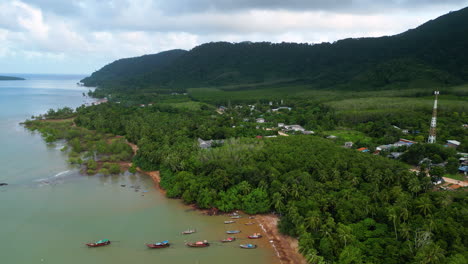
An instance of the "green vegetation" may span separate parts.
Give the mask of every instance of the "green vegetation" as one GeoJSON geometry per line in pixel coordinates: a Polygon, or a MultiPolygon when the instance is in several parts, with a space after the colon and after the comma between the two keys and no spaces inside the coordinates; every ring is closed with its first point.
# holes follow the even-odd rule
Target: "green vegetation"
{"type": "Polygon", "coordinates": [[[4,76],[0,76],[0,81],[7,80],[24,80],[26,79],[18,77],[4,76]]]}
{"type": "MultiPolygon", "coordinates": [[[[415,120],[408,118],[404,120],[427,123],[428,115],[418,111],[408,112],[403,104],[398,111],[387,116],[362,123],[340,119],[340,113],[325,104],[317,104],[305,98],[288,101],[293,109],[271,112],[268,104],[256,103],[254,111],[246,105],[237,105],[225,108],[223,115],[216,113],[213,107],[187,108],[173,107],[169,104],[158,104],[146,107],[131,107],[111,103],[77,109],[76,125],[95,130],[99,133],[110,133],[122,135],[140,146],[133,162],[144,170],[161,170],[161,187],[166,188],[168,197],[180,198],[187,203],[195,203],[201,208],[215,207],[224,212],[240,209],[250,213],[275,212],[282,216],[279,227],[282,232],[298,238],[301,251],[312,264],[327,261],[334,263],[451,263],[452,260],[468,260],[466,218],[467,195],[465,191],[434,192],[430,177],[423,173],[409,172],[409,166],[401,162],[340,147],[332,140],[321,138],[331,132],[347,139],[366,141],[371,145],[387,140],[391,142],[399,137],[401,132],[391,126],[393,119],[410,113],[416,116],[415,120]],[[318,136],[306,135],[258,139],[254,136],[276,133],[276,129],[266,131],[261,128],[276,127],[276,122],[297,123],[317,131],[318,136]],[[197,139],[225,139],[223,143],[207,149],[199,149],[197,139]],[[260,124],[252,122],[257,116],[263,116],[267,123],[260,124]],[[435,253],[440,261],[432,261],[435,253]]],[[[411,164],[427,157],[439,161],[453,162],[454,150],[439,145],[415,144],[402,158],[411,164]]],[[[441,111],[441,124],[447,124],[448,133],[459,131],[460,123],[468,118],[464,112],[455,115],[441,111]]],[[[444,173],[432,168],[433,175],[444,173]]],[[[467,132],[463,130],[459,137],[466,137],[467,132]]]]}
{"type": "Polygon", "coordinates": [[[24,124],[30,131],[38,131],[42,135],[46,142],[51,143],[60,140],[67,140],[68,146],[63,147],[62,151],[68,151],[69,163],[79,165],[86,165],[85,171],[90,175],[94,174],[98,171],[104,174],[117,174],[121,172],[120,166],[114,162],[130,162],[133,157],[133,151],[123,138],[119,138],[109,134],[99,133],[83,128],[74,126],[73,118],[69,117],[70,107],[56,110],[50,110],[43,116],[52,119],[42,119],[25,121],[24,124]],[[103,162],[110,162],[104,166],[104,170],[101,169],[103,162]],[[54,119],[64,117],[68,119],[54,119]]]}
{"type": "Polygon", "coordinates": [[[465,83],[467,79],[468,66],[465,48],[468,44],[468,29],[465,25],[468,14],[468,7],[430,21],[416,28],[397,35],[375,38],[344,39],[333,43],[307,44],[290,43],[246,42],[237,43],[219,42],[203,44],[189,51],[175,50],[134,58],[123,59],[108,65],[81,81],[88,86],[99,86],[94,95],[102,95],[123,93],[132,94],[150,94],[155,97],[159,94],[167,94],[173,91],[184,91],[190,88],[209,88],[213,87],[239,91],[256,89],[274,85],[291,86],[304,84],[316,89],[333,88],[343,90],[370,90],[445,87],[465,83]]]}

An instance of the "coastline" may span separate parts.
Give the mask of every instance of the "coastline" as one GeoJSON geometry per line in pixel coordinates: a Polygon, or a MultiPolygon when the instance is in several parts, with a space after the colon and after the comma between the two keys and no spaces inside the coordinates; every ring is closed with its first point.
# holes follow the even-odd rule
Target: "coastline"
{"type": "MultiPolygon", "coordinates": [[[[268,240],[270,245],[272,246],[281,264],[306,264],[307,262],[303,256],[299,253],[298,240],[289,236],[281,234],[279,231],[278,226],[279,217],[272,214],[267,214],[263,215],[252,215],[255,217],[254,221],[257,222],[259,227],[263,230],[264,238],[268,240]]],[[[154,182],[159,191],[165,195],[166,191],[160,187],[160,182],[161,180],[159,171],[144,171],[138,167],[137,171],[150,177],[154,182]]],[[[190,205],[194,209],[200,211],[207,215],[213,215],[211,210],[205,210],[197,208],[196,205],[190,205]]]]}

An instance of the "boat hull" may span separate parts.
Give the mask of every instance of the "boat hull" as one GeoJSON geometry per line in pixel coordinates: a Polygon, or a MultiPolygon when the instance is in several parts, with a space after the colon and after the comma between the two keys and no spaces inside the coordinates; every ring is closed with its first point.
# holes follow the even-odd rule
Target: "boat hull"
{"type": "Polygon", "coordinates": [[[86,245],[89,247],[99,247],[108,245],[112,242],[109,241],[108,242],[100,243],[87,243],[86,245]]]}
{"type": "Polygon", "coordinates": [[[153,244],[146,244],[147,247],[150,248],[154,249],[159,248],[166,248],[170,246],[170,244],[168,243],[166,244],[159,245],[153,244]]]}
{"type": "Polygon", "coordinates": [[[210,246],[210,244],[206,242],[206,243],[201,244],[191,243],[190,242],[185,244],[189,247],[201,248],[199,247],[206,247],[210,246]]]}
{"type": "Polygon", "coordinates": [[[257,248],[257,245],[253,245],[253,247],[250,247],[246,245],[241,245],[239,246],[243,249],[253,249],[257,248]]]}

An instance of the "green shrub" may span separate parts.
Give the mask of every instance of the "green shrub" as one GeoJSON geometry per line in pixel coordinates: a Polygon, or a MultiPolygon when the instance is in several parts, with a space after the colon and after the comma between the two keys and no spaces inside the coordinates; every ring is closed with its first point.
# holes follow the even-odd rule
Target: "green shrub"
{"type": "Polygon", "coordinates": [[[111,164],[109,167],[109,172],[112,174],[120,174],[121,170],[119,165],[117,164],[111,164]]]}
{"type": "Polygon", "coordinates": [[[105,175],[109,175],[110,173],[108,169],[106,168],[102,168],[98,171],[102,174],[105,175]]]}

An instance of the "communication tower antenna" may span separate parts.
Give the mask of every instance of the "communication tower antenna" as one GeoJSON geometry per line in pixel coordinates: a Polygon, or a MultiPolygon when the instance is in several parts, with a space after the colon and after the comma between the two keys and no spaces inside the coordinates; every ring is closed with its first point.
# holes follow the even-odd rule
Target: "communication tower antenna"
{"type": "Polygon", "coordinates": [[[436,141],[436,132],[437,110],[437,106],[439,91],[436,91],[434,92],[435,98],[434,104],[432,117],[431,119],[429,135],[428,139],[428,143],[435,143],[436,141]]]}

